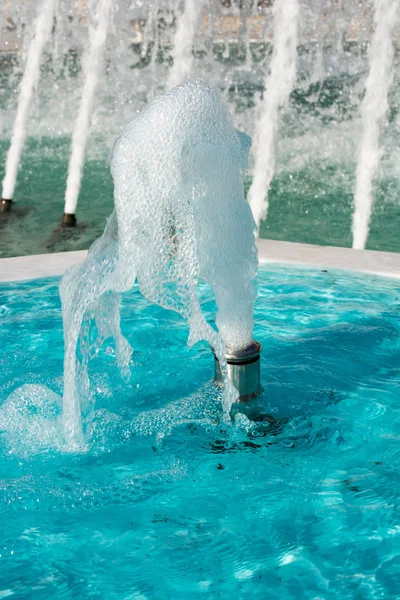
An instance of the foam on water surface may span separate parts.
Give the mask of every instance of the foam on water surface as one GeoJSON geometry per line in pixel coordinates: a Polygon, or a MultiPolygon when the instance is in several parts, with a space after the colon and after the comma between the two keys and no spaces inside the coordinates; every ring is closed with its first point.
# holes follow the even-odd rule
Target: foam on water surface
{"type": "MultiPolygon", "coordinates": [[[[130,123],[113,148],[111,166],[115,189],[114,193],[115,209],[101,238],[93,245],[85,262],[67,272],[60,286],[63,308],[65,344],[64,391],[64,413],[66,429],[73,438],[81,438],[81,411],[90,407],[90,387],[87,375],[87,359],[109,335],[115,338],[118,363],[127,376],[131,348],[120,332],[119,315],[120,293],[128,291],[137,279],[141,293],[152,302],[181,314],[189,325],[189,345],[201,340],[208,341],[225,369],[225,345],[238,349],[247,346],[252,338],[254,289],[253,284],[258,262],[254,236],[255,224],[249,207],[245,200],[241,172],[247,165],[250,138],[233,127],[228,111],[218,92],[200,80],[192,80],[158,97],[130,123]],[[198,300],[197,286],[204,279],[213,289],[218,307],[216,322],[218,332],[206,321],[198,300]],[[91,323],[96,331],[91,342],[91,323]],[[80,335],[80,347],[77,359],[77,343],[80,335]]],[[[225,409],[228,414],[234,392],[226,385],[225,409]]]]}
{"type": "Polygon", "coordinates": [[[2,442],[7,449],[8,453],[26,457],[56,450],[63,451],[66,447],[64,439],[61,420],[62,408],[62,398],[57,394],[43,385],[31,384],[27,383],[14,391],[1,406],[0,417],[0,431],[2,431],[2,442]]]}

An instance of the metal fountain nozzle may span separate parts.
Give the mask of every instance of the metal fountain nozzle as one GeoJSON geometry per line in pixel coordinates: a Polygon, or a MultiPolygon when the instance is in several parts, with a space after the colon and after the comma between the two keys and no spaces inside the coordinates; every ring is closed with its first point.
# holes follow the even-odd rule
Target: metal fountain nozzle
{"type": "Polygon", "coordinates": [[[76,217],[75,214],[69,213],[65,213],[64,211],[60,224],[62,228],[68,228],[75,227],[77,223],[76,217]]]}
{"type": "Polygon", "coordinates": [[[12,203],[13,203],[11,199],[1,198],[0,203],[0,212],[6,213],[11,211],[12,203]]]}
{"type": "MultiPolygon", "coordinates": [[[[246,347],[238,350],[234,350],[227,345],[226,350],[227,370],[228,378],[239,392],[239,402],[247,402],[257,396],[261,392],[260,375],[260,354],[262,349],[261,344],[254,340],[246,347]]],[[[223,379],[218,358],[214,354],[215,364],[215,382],[222,383],[223,379]]]]}

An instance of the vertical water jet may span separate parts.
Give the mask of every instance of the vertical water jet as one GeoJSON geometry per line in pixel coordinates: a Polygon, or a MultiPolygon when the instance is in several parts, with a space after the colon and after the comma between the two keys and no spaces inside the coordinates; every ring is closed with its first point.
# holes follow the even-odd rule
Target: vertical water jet
{"type": "Polygon", "coordinates": [[[64,214],[60,225],[67,227],[72,227],[76,225],[75,215],[81,183],[82,174],[90,126],[95,104],[95,96],[102,67],[105,45],[112,12],[115,4],[115,0],[100,0],[96,3],[92,0],[88,7],[92,23],[89,27],[89,35],[90,41],[89,50],[85,58],[84,69],[84,81],[79,110],[75,123],[72,138],[72,147],[69,163],[66,189],[64,214]]]}
{"type": "Polygon", "coordinates": [[[393,78],[393,57],[394,53],[392,37],[393,31],[399,13],[398,0],[374,0],[375,13],[374,22],[375,26],[368,53],[370,67],[365,87],[365,94],[361,108],[362,133],[359,147],[356,174],[356,181],[352,227],[354,249],[365,249],[368,236],[373,203],[373,182],[378,170],[381,156],[383,151],[379,143],[380,132],[388,109],[388,94],[393,78]]]}
{"type": "Polygon", "coordinates": [[[256,19],[259,12],[258,5],[258,0],[249,0],[248,7],[248,14],[245,15],[246,23],[245,36],[246,58],[245,68],[251,71],[252,65],[252,53],[251,49],[252,39],[252,35],[254,27],[254,23],[256,19]]]}
{"type": "Polygon", "coordinates": [[[2,186],[2,198],[0,204],[0,212],[7,212],[11,210],[12,202],[20,160],[27,133],[26,128],[28,115],[34,89],[39,80],[41,60],[44,48],[51,34],[53,25],[54,13],[57,0],[43,0],[39,7],[35,24],[33,37],[30,43],[24,73],[20,84],[16,117],[13,126],[11,144],[7,156],[5,175],[2,186]]]}
{"type": "Polygon", "coordinates": [[[173,44],[173,49],[172,53],[173,59],[173,65],[169,74],[167,85],[167,90],[174,87],[185,80],[190,75],[193,61],[193,44],[199,19],[203,9],[204,0],[186,0],[183,12],[179,18],[173,44]]]}
{"type": "Polygon", "coordinates": [[[254,151],[255,161],[253,181],[248,193],[248,201],[252,209],[257,226],[267,216],[268,206],[268,191],[273,175],[275,163],[274,149],[279,122],[280,109],[285,106],[288,100],[296,79],[297,47],[299,12],[299,0],[276,0],[273,7],[274,28],[273,37],[273,51],[269,74],[266,79],[264,97],[259,107],[260,115],[256,129],[256,134],[254,140],[254,151]]]}

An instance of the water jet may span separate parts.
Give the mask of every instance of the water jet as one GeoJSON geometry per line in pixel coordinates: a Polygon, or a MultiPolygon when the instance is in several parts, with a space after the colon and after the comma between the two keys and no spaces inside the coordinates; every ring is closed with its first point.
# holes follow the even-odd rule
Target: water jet
{"type": "Polygon", "coordinates": [[[5,174],[2,184],[2,199],[0,207],[0,211],[10,211],[12,206],[11,198],[13,197],[20,160],[27,135],[27,121],[34,90],[40,78],[41,61],[45,46],[50,38],[57,0],[42,0],[39,6],[34,27],[34,32],[30,41],[28,53],[23,75],[20,83],[19,90],[17,111],[13,126],[11,142],[7,155],[5,174]]]}
{"type": "Polygon", "coordinates": [[[60,285],[65,333],[64,418],[67,435],[77,442],[83,439],[82,408],[90,394],[88,372],[89,348],[85,348],[78,359],[76,344],[94,319],[99,341],[109,336],[115,339],[118,365],[125,374],[129,371],[132,349],[120,330],[120,311],[121,293],[129,292],[136,280],[144,297],[164,308],[176,311],[185,319],[189,328],[188,344],[193,345],[201,340],[208,342],[218,359],[224,386],[223,406],[226,419],[237,394],[228,372],[240,383],[243,398],[258,393],[257,376],[259,345],[252,343],[254,299],[255,291],[253,283],[258,263],[255,241],[255,225],[251,210],[244,197],[242,170],[246,168],[251,141],[246,134],[234,128],[228,111],[219,92],[201,80],[190,80],[155,98],[127,127],[114,145],[111,160],[111,170],[114,181],[114,210],[101,237],[90,249],[87,259],[78,267],[67,271],[60,285]],[[200,305],[197,290],[198,281],[206,281],[213,291],[218,308],[215,321],[218,331],[214,330],[206,320],[200,305]],[[225,346],[235,355],[228,369],[225,346]]]}
{"type": "Polygon", "coordinates": [[[95,96],[103,64],[104,51],[110,22],[115,5],[115,0],[101,0],[91,4],[92,10],[91,17],[92,21],[89,25],[89,36],[90,44],[84,62],[84,68],[85,80],[80,101],[79,110],[76,118],[72,135],[72,143],[68,169],[68,175],[66,185],[64,211],[61,221],[61,227],[75,227],[76,223],[75,215],[77,207],[86,150],[91,122],[95,108],[95,96]]]}

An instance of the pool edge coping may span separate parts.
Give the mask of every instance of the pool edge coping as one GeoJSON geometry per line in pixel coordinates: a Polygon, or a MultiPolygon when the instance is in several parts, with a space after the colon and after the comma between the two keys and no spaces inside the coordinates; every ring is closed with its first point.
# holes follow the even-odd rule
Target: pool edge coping
{"type": "MultiPolygon", "coordinates": [[[[315,245],[263,239],[257,241],[260,264],[276,263],[311,268],[337,269],[400,279],[400,253],[385,252],[368,250],[354,250],[349,248],[315,245]]],[[[68,267],[78,263],[85,258],[87,250],[14,257],[0,259],[0,282],[14,282],[62,275],[68,267]]]]}

